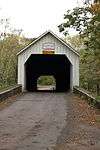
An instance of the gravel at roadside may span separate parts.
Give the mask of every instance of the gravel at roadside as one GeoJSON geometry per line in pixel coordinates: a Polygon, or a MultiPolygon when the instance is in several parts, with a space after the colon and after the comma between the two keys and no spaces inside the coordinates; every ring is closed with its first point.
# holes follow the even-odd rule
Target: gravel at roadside
{"type": "Polygon", "coordinates": [[[82,100],[78,97],[73,94],[72,96],[71,94],[71,98],[67,99],[68,109],[69,109],[68,112],[67,119],[66,117],[67,122],[66,126],[63,130],[60,137],[58,138],[56,148],[55,146],[54,150],[100,150],[100,110],[98,110],[94,108],[87,104],[88,103],[84,100],[82,100]]]}

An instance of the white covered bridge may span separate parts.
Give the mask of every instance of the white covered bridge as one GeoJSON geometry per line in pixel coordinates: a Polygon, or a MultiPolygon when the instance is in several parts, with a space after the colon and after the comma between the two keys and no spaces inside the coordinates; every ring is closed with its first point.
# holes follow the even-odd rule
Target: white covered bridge
{"type": "Polygon", "coordinates": [[[51,31],[47,31],[26,47],[20,51],[17,55],[18,55],[18,84],[22,84],[22,86],[23,90],[34,91],[38,90],[37,89],[37,79],[42,75],[53,75],[56,81],[56,91],[66,91],[70,89],[73,89],[73,86],[79,86],[79,54],[70,46],[51,31]]]}

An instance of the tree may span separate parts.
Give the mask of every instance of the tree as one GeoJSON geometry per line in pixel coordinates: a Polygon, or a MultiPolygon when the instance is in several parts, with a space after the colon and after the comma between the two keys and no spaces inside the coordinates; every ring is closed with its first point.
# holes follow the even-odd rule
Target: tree
{"type": "Polygon", "coordinates": [[[100,55],[100,3],[99,1],[95,1],[95,3],[86,5],[83,6],[85,7],[77,7],[72,10],[68,10],[66,14],[64,16],[64,23],[61,24],[57,27],[59,27],[59,31],[64,33],[65,37],[68,33],[70,28],[71,28],[75,29],[83,40],[84,42],[84,50],[81,51],[80,54],[81,52],[80,73],[81,85],[86,87],[86,88],[94,90],[94,88],[95,88],[98,95],[100,94],[100,55]]]}
{"type": "Polygon", "coordinates": [[[55,82],[55,78],[53,76],[47,75],[43,75],[45,76],[40,76],[37,81],[37,84],[40,85],[55,85],[56,83],[55,82]]]}
{"type": "Polygon", "coordinates": [[[69,36],[64,39],[67,43],[68,43],[79,52],[81,48],[82,49],[84,46],[83,41],[82,37],[81,39],[79,35],[75,35],[73,36],[69,36]]]}
{"type": "Polygon", "coordinates": [[[10,22],[9,24],[7,19],[5,20],[1,20],[1,22],[2,28],[5,30],[1,30],[0,35],[1,35],[0,40],[0,87],[5,87],[11,85],[16,84],[17,78],[17,57],[16,55],[19,51],[21,49],[26,45],[32,41],[32,39],[24,38],[26,37],[22,36],[21,35],[22,30],[16,30],[11,27],[10,22]]]}

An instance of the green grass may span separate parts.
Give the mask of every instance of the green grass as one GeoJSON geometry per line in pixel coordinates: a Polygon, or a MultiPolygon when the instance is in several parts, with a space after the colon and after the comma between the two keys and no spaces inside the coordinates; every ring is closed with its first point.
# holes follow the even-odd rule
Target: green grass
{"type": "Polygon", "coordinates": [[[16,85],[3,85],[5,86],[0,86],[0,92],[2,92],[11,88],[16,85]]]}
{"type": "Polygon", "coordinates": [[[96,121],[96,122],[100,122],[100,115],[96,115],[96,119],[95,117],[96,121]]]}
{"type": "Polygon", "coordinates": [[[96,101],[100,102],[100,96],[97,96],[96,99],[96,101]]]}

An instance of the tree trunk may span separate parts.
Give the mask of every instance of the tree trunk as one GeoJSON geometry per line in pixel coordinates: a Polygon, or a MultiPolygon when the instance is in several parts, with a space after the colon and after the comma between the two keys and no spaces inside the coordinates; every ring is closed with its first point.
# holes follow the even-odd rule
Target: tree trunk
{"type": "Polygon", "coordinates": [[[90,85],[91,84],[87,83],[88,92],[90,89],[90,85]]]}
{"type": "Polygon", "coordinates": [[[98,83],[96,86],[96,89],[97,95],[100,95],[100,88],[98,83]]]}

